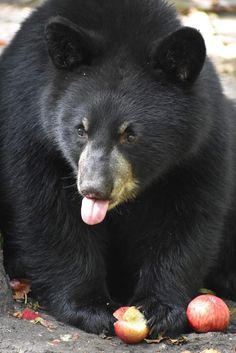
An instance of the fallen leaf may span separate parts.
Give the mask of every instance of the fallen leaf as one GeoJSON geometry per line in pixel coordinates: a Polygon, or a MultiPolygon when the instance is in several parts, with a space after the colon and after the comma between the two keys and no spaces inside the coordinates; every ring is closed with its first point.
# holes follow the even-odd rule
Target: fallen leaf
{"type": "Polygon", "coordinates": [[[201,353],[222,353],[220,351],[213,349],[206,349],[200,352],[201,353]]]}
{"type": "Polygon", "coordinates": [[[28,305],[27,305],[30,309],[34,311],[38,311],[41,307],[39,303],[40,302],[35,301],[31,302],[32,301],[28,302],[28,305]]]}
{"type": "Polygon", "coordinates": [[[113,338],[110,336],[108,336],[104,333],[102,333],[98,336],[101,338],[106,340],[110,340],[113,338]]]}
{"type": "Polygon", "coordinates": [[[161,335],[163,334],[158,334],[157,338],[155,339],[145,339],[145,342],[149,344],[157,344],[161,342],[162,342],[162,341],[167,339],[167,337],[163,336],[161,335]]]}
{"type": "Polygon", "coordinates": [[[80,335],[76,333],[77,334],[73,334],[72,337],[72,341],[77,341],[80,337],[80,335]]]}
{"type": "Polygon", "coordinates": [[[60,344],[58,343],[68,342],[72,342],[70,341],[74,342],[78,340],[79,338],[79,334],[63,334],[65,335],[60,335],[60,338],[58,339],[53,339],[52,341],[48,342],[50,345],[55,345],[53,346],[60,344]]]}
{"type": "Polygon", "coordinates": [[[12,289],[13,293],[13,299],[16,300],[24,300],[25,303],[27,303],[27,295],[31,290],[30,282],[28,280],[24,279],[14,279],[10,281],[10,288],[12,289]]]}
{"type": "Polygon", "coordinates": [[[70,334],[63,334],[65,335],[60,335],[60,340],[63,342],[77,341],[79,338],[79,334],[72,334],[74,335],[70,334]]]}
{"type": "Polygon", "coordinates": [[[36,318],[33,322],[33,323],[38,324],[38,323],[50,330],[56,329],[56,326],[51,322],[47,320],[46,320],[39,316],[39,317],[36,318]]]}
{"type": "Polygon", "coordinates": [[[62,342],[58,339],[55,339],[53,340],[49,342],[47,342],[51,345],[55,346],[61,343],[62,342]]]}
{"type": "Polygon", "coordinates": [[[60,337],[61,341],[66,342],[68,342],[72,340],[72,335],[70,334],[63,334],[65,335],[60,335],[60,337]]]}
{"type": "Polygon", "coordinates": [[[24,319],[22,320],[34,321],[39,318],[41,317],[39,316],[38,312],[35,312],[29,309],[30,308],[26,308],[22,311],[19,311],[14,313],[13,316],[17,318],[24,319]]]}
{"type": "Polygon", "coordinates": [[[187,338],[185,336],[181,336],[176,339],[173,339],[169,338],[168,340],[168,344],[169,343],[173,345],[178,345],[185,344],[187,342],[187,338]]]}
{"type": "Polygon", "coordinates": [[[210,294],[215,295],[217,294],[213,291],[209,289],[205,288],[201,288],[201,290],[200,288],[198,292],[201,294],[210,294]]]}
{"type": "Polygon", "coordinates": [[[28,308],[26,308],[22,311],[22,315],[21,318],[25,320],[33,321],[40,317],[38,312],[33,311],[28,308]]]}
{"type": "Polygon", "coordinates": [[[38,312],[33,311],[28,308],[26,308],[22,311],[19,311],[14,313],[13,316],[17,318],[27,320],[34,324],[40,324],[50,330],[52,330],[56,328],[56,326],[51,322],[41,317],[38,312]]]}
{"type": "Polygon", "coordinates": [[[234,307],[229,307],[229,309],[231,317],[236,317],[236,308],[234,307]]]}
{"type": "Polygon", "coordinates": [[[22,314],[22,312],[18,311],[14,313],[13,312],[13,316],[17,318],[21,318],[22,314]]]}
{"type": "Polygon", "coordinates": [[[157,339],[145,339],[146,343],[151,344],[157,344],[163,341],[164,341],[169,344],[174,345],[178,345],[185,344],[187,342],[187,338],[183,336],[179,337],[175,339],[171,339],[170,337],[162,336],[163,335],[158,335],[157,339]]]}

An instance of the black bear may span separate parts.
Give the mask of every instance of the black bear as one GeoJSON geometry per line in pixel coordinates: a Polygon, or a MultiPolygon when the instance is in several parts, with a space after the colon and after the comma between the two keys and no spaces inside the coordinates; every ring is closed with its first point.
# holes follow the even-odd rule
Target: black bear
{"type": "Polygon", "coordinates": [[[198,30],[182,26],[173,8],[158,0],[50,0],[34,12],[25,22],[15,38],[3,54],[0,61],[0,202],[1,230],[4,236],[5,266],[10,278],[26,278],[31,281],[33,294],[59,319],[92,333],[112,332],[114,319],[112,312],[121,305],[135,305],[141,308],[147,319],[152,338],[162,331],[172,335],[186,330],[186,306],[204,284],[221,294],[236,299],[236,245],[235,226],[236,202],[235,109],[223,94],[216,72],[206,55],[204,40],[198,30]]]}

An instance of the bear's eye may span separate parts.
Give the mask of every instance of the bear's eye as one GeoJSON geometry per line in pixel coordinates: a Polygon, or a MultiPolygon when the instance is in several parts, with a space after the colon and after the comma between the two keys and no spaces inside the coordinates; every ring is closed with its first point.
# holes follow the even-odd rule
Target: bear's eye
{"type": "Polygon", "coordinates": [[[132,144],[132,143],[136,142],[137,138],[136,134],[130,129],[127,129],[121,136],[121,143],[125,143],[132,144]]]}
{"type": "Polygon", "coordinates": [[[82,138],[86,137],[87,135],[86,131],[83,125],[81,124],[76,127],[77,135],[82,138]]]}
{"type": "Polygon", "coordinates": [[[134,143],[136,140],[136,136],[132,133],[127,133],[126,138],[127,142],[130,143],[134,143]]]}

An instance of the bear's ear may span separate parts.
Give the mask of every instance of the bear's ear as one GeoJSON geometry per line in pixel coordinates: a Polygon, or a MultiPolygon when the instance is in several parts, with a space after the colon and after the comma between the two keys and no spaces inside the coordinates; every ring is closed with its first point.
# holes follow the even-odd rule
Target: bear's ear
{"type": "Polygon", "coordinates": [[[48,50],[50,56],[55,66],[59,69],[66,69],[70,70],[82,64],[89,65],[94,57],[98,54],[98,50],[101,39],[100,36],[91,31],[88,31],[77,26],[70,21],[62,17],[58,16],[50,19],[45,28],[45,37],[48,50]]]}
{"type": "Polygon", "coordinates": [[[195,29],[188,27],[183,27],[164,38],[157,46],[152,56],[153,67],[163,70],[172,80],[183,83],[193,83],[199,75],[204,63],[206,55],[206,49],[204,40],[200,33],[195,29]]]}

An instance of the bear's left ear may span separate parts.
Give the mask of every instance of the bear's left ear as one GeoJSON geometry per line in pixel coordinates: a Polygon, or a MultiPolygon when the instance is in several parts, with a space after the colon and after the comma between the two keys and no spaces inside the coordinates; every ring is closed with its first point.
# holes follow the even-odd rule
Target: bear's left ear
{"type": "Polygon", "coordinates": [[[183,83],[193,83],[199,75],[204,63],[206,55],[206,49],[204,40],[200,33],[196,29],[188,27],[184,27],[167,36],[159,43],[152,56],[152,64],[154,68],[158,68],[164,71],[172,80],[183,83]]]}
{"type": "Polygon", "coordinates": [[[86,30],[77,26],[65,18],[58,16],[50,19],[45,28],[45,38],[48,51],[54,65],[59,69],[70,70],[83,64],[89,65],[94,57],[98,55],[98,51],[103,47],[101,43],[102,39],[96,32],[86,30]]]}

